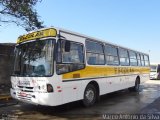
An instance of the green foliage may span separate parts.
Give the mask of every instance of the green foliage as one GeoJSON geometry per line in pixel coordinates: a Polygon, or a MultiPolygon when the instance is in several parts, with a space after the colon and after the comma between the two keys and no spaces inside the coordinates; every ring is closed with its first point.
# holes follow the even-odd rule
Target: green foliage
{"type": "Polygon", "coordinates": [[[39,17],[36,11],[33,7],[38,3],[36,2],[41,2],[41,0],[0,0],[0,23],[14,23],[18,26],[22,26],[27,31],[33,30],[38,28],[42,28],[43,26],[42,27],[43,22],[39,20],[39,17]]]}

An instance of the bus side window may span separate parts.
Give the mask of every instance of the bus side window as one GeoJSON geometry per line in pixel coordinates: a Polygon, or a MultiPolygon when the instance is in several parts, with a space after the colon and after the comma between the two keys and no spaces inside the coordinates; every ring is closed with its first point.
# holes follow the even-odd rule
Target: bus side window
{"type": "Polygon", "coordinates": [[[105,49],[106,61],[108,65],[119,65],[118,51],[117,47],[110,45],[105,45],[105,49]]]}
{"type": "Polygon", "coordinates": [[[142,66],[145,66],[144,56],[145,55],[141,54],[141,62],[142,66]]]}
{"type": "Polygon", "coordinates": [[[82,69],[85,67],[84,60],[84,49],[83,44],[76,42],[74,42],[66,40],[59,40],[58,42],[58,46],[57,50],[58,48],[57,57],[57,65],[56,70],[57,68],[57,74],[61,74],[74,71],[82,69]],[[68,47],[70,48],[67,48],[68,47]]]}
{"type": "Polygon", "coordinates": [[[105,63],[105,59],[104,55],[103,44],[99,43],[100,42],[95,42],[90,40],[86,40],[86,49],[87,63],[90,65],[104,65],[105,63]]]}
{"type": "Polygon", "coordinates": [[[144,54],[144,58],[145,66],[149,66],[149,56],[145,55],[144,54]]]}
{"type": "Polygon", "coordinates": [[[119,47],[119,52],[120,64],[123,66],[129,66],[129,60],[128,51],[126,49],[120,48],[119,47]]]}
{"type": "Polygon", "coordinates": [[[130,63],[131,66],[137,66],[137,57],[135,52],[133,51],[129,51],[130,63]]]}
{"type": "Polygon", "coordinates": [[[142,66],[141,62],[141,58],[139,53],[137,53],[138,66],[142,66]]]}

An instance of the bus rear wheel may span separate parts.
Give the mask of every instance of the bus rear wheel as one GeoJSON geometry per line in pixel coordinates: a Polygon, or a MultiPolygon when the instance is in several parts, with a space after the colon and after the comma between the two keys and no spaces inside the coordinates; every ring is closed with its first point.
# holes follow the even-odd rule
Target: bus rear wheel
{"type": "Polygon", "coordinates": [[[140,82],[139,78],[137,78],[135,84],[134,88],[132,89],[136,92],[139,92],[140,90],[140,82]]]}
{"type": "Polygon", "coordinates": [[[136,78],[135,85],[134,87],[129,88],[129,91],[134,92],[139,92],[140,90],[140,79],[138,78],[136,78]]]}
{"type": "Polygon", "coordinates": [[[83,101],[83,105],[86,107],[93,106],[91,105],[95,104],[97,97],[97,91],[94,85],[90,84],[88,85],[87,85],[86,89],[85,89],[83,101]]]}

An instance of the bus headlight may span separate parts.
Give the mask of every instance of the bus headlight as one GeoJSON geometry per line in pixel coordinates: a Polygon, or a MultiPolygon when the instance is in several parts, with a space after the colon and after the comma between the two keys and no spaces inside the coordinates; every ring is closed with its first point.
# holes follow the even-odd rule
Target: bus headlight
{"type": "Polygon", "coordinates": [[[47,92],[50,92],[48,93],[53,92],[53,88],[51,84],[47,84],[47,92]]]}

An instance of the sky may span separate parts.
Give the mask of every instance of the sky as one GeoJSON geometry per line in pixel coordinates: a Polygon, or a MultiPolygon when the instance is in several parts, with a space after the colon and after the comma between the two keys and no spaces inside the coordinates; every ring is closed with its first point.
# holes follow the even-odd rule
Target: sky
{"type": "MultiPolygon", "coordinates": [[[[151,63],[155,63],[160,62],[160,54],[159,56],[160,48],[160,0],[42,0],[42,2],[38,3],[35,8],[39,15],[41,20],[44,21],[44,25],[48,27],[53,26],[69,30],[87,35],[93,37],[97,38],[126,47],[143,52],[150,54],[150,59],[151,63]]],[[[15,43],[19,35],[25,34],[27,32],[22,28],[12,24],[6,24],[1,26],[0,27],[0,37],[1,35],[0,43],[15,43]]]]}

